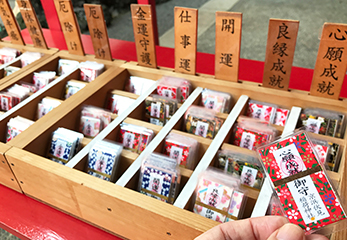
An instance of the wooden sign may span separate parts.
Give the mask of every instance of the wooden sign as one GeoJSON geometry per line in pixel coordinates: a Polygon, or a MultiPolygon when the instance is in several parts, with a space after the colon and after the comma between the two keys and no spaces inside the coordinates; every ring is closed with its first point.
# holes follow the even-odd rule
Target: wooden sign
{"type": "Polygon", "coordinates": [[[37,18],[37,16],[33,7],[30,1],[31,0],[16,0],[17,3],[19,7],[22,17],[27,28],[29,32],[31,38],[35,47],[40,48],[47,49],[47,45],[43,35],[42,29],[40,24],[37,18]]]}
{"type": "Polygon", "coordinates": [[[197,35],[198,13],[198,9],[175,7],[174,12],[175,38],[175,71],[178,72],[191,74],[196,75],[196,62],[197,40],[197,35]]]}
{"type": "Polygon", "coordinates": [[[299,21],[290,20],[274,19],[270,19],[269,24],[268,36],[267,43],[265,61],[263,79],[263,86],[282,90],[288,90],[289,84],[292,65],[294,57],[296,42],[299,25],[299,21]]]}
{"type": "Polygon", "coordinates": [[[311,95],[324,97],[334,99],[338,99],[340,94],[345,74],[346,74],[347,60],[347,54],[343,52],[347,49],[347,24],[342,24],[324,23],[323,29],[314,72],[310,92],[311,95]]]}
{"type": "Polygon", "coordinates": [[[215,78],[225,80],[236,82],[238,81],[239,68],[240,50],[241,40],[242,18],[242,13],[222,12],[216,12],[216,31],[215,54],[215,78]]]}
{"type": "Polygon", "coordinates": [[[61,25],[68,49],[69,53],[71,54],[80,55],[84,56],[84,51],[81,39],[81,36],[79,27],[73,8],[71,0],[54,0],[54,2],[59,19],[61,25]]]}
{"type": "Polygon", "coordinates": [[[13,14],[13,12],[7,0],[0,0],[0,16],[4,24],[6,30],[11,40],[11,43],[21,45],[25,45],[25,44],[20,31],[21,31],[15,18],[13,14]]]}
{"type": "Polygon", "coordinates": [[[132,18],[134,34],[135,39],[138,64],[142,66],[157,68],[156,54],[156,50],[154,36],[153,26],[153,22],[151,10],[151,5],[146,5],[132,4],[131,7],[132,18]]]}
{"type": "Polygon", "coordinates": [[[84,4],[84,7],[88,25],[89,30],[93,45],[94,49],[95,57],[99,59],[103,59],[107,60],[112,61],[112,58],[110,48],[109,40],[105,21],[103,11],[101,5],[89,4],[84,4]]]}

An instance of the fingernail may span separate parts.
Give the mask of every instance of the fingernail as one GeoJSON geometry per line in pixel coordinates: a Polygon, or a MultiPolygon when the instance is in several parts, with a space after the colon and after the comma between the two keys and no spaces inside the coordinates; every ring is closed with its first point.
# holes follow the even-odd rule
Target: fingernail
{"type": "Polygon", "coordinates": [[[276,237],[279,240],[287,240],[300,239],[304,239],[304,232],[299,226],[292,224],[289,223],[284,225],[280,228],[276,237]]]}

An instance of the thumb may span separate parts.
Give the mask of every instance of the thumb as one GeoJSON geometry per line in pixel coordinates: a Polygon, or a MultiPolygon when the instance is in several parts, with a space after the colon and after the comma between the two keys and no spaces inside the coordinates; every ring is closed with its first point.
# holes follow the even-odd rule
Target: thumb
{"type": "Polygon", "coordinates": [[[304,232],[299,226],[289,223],[287,223],[277,230],[271,234],[269,238],[266,240],[305,240],[305,236],[304,232]]]}

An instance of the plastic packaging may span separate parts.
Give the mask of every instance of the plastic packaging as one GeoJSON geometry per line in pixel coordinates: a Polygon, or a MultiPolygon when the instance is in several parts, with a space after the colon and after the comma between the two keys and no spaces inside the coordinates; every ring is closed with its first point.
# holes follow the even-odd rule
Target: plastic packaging
{"type": "Polygon", "coordinates": [[[53,132],[51,142],[48,153],[48,158],[56,162],[64,165],[79,151],[81,146],[81,142],[83,138],[84,137],[82,133],[80,133],[64,128],[58,128],[57,130],[53,132]]]}
{"type": "Polygon", "coordinates": [[[59,59],[58,66],[58,74],[59,76],[63,75],[67,73],[73,69],[78,67],[80,63],[77,61],[65,59],[59,59]]]}
{"type": "Polygon", "coordinates": [[[212,90],[208,89],[205,88],[202,92],[202,106],[206,107],[206,108],[214,110],[218,112],[224,113],[228,113],[230,110],[231,103],[232,99],[230,94],[222,92],[212,90]]]}
{"type": "Polygon", "coordinates": [[[238,151],[224,150],[220,150],[218,153],[218,157],[217,166],[218,168],[230,173],[234,176],[240,179],[241,184],[260,189],[262,185],[264,177],[262,168],[258,158],[253,152],[249,154],[237,152],[238,151]]]}
{"type": "Polygon", "coordinates": [[[193,169],[196,164],[197,157],[199,144],[197,140],[195,140],[195,139],[171,132],[166,138],[165,141],[164,153],[177,161],[178,165],[184,168],[193,169]]]}
{"type": "Polygon", "coordinates": [[[178,194],[179,185],[181,176],[176,160],[168,157],[164,155],[156,153],[152,153],[142,162],[140,178],[139,179],[139,191],[146,195],[168,203],[173,203],[178,194]]]}
{"type": "Polygon", "coordinates": [[[334,231],[340,230],[341,224],[346,223],[346,216],[343,204],[327,175],[316,154],[312,143],[308,136],[307,132],[301,130],[295,133],[258,148],[257,152],[267,176],[271,181],[274,190],[281,203],[283,211],[290,222],[296,224],[302,228],[307,234],[317,232],[325,234],[334,231]]]}
{"type": "Polygon", "coordinates": [[[345,119],[345,115],[342,113],[315,108],[307,108],[303,110],[303,111],[300,117],[301,122],[303,127],[305,125],[305,130],[311,132],[318,134],[330,136],[339,138],[343,138],[346,123],[345,119]]]}
{"type": "Polygon", "coordinates": [[[0,49],[0,64],[5,64],[10,62],[15,59],[15,58],[21,54],[21,52],[16,49],[12,48],[5,47],[0,49]]]}
{"type": "Polygon", "coordinates": [[[281,108],[277,108],[276,111],[275,115],[274,124],[280,126],[285,126],[285,124],[290,112],[290,110],[281,108]]]}
{"type": "Polygon", "coordinates": [[[200,215],[218,222],[228,222],[240,218],[242,215],[246,200],[245,190],[240,188],[240,180],[234,177],[217,169],[208,168],[208,169],[200,174],[196,190],[195,197],[194,212],[200,215]]]}
{"type": "Polygon", "coordinates": [[[16,118],[11,118],[7,124],[7,133],[6,142],[8,142],[25,130],[31,125],[35,122],[19,116],[14,117],[16,118]]]}
{"type": "Polygon", "coordinates": [[[268,123],[274,123],[275,118],[276,114],[277,106],[273,104],[266,103],[252,100],[250,100],[248,105],[247,116],[252,118],[259,119],[259,120],[264,121],[268,123]]]}
{"type": "Polygon", "coordinates": [[[146,147],[154,137],[154,133],[153,130],[140,126],[124,123],[122,123],[120,127],[120,133],[119,142],[123,144],[124,149],[126,149],[137,153],[141,153],[146,147]]]}
{"type": "Polygon", "coordinates": [[[4,68],[4,77],[8,76],[17,71],[21,69],[22,68],[12,66],[8,66],[4,68]]]}
{"type": "Polygon", "coordinates": [[[85,61],[87,62],[82,62],[79,64],[80,72],[80,79],[83,81],[89,82],[93,81],[97,77],[104,72],[104,64],[91,61],[85,61]]]}
{"type": "Polygon", "coordinates": [[[216,111],[204,108],[205,107],[197,106],[190,106],[186,112],[185,115],[185,129],[188,133],[192,133],[199,136],[206,138],[213,139],[216,135],[218,132],[224,121],[216,116],[216,111]]]}
{"type": "Polygon", "coordinates": [[[275,138],[278,133],[278,131],[264,122],[260,122],[254,119],[243,117],[244,118],[239,118],[239,122],[237,124],[235,128],[235,135],[233,140],[233,144],[251,150],[255,150],[256,147],[261,144],[267,143],[271,141],[275,138]]]}
{"type": "Polygon", "coordinates": [[[161,96],[167,97],[171,99],[177,100],[179,103],[183,103],[189,96],[191,91],[191,85],[188,80],[180,78],[165,76],[158,80],[157,91],[157,93],[161,96]]]}
{"type": "Polygon", "coordinates": [[[337,172],[338,170],[341,158],[341,149],[339,144],[334,143],[330,142],[320,139],[311,138],[311,140],[317,155],[322,165],[323,165],[329,170],[337,172]]]}
{"type": "Polygon", "coordinates": [[[111,112],[107,110],[100,108],[92,106],[87,105],[85,106],[84,106],[81,112],[80,128],[80,132],[81,132],[87,137],[92,137],[92,138],[98,135],[100,131],[102,131],[111,121],[111,112]]]}
{"type": "Polygon", "coordinates": [[[87,170],[88,174],[95,176],[104,180],[113,182],[115,181],[115,177],[119,163],[119,159],[123,148],[123,146],[118,143],[107,140],[103,140],[95,143],[91,148],[89,152],[88,159],[87,170]]]}
{"type": "Polygon", "coordinates": [[[56,107],[60,105],[62,102],[61,100],[48,97],[46,97],[41,100],[42,101],[38,104],[37,119],[39,119],[45,115],[56,107]]]}
{"type": "Polygon", "coordinates": [[[129,80],[126,85],[125,88],[126,91],[139,95],[141,95],[150,87],[154,84],[156,83],[156,81],[149,79],[134,76],[130,76],[129,80]]]}
{"type": "Polygon", "coordinates": [[[163,126],[168,122],[177,110],[177,100],[175,100],[155,94],[146,98],[145,102],[146,110],[146,117],[149,118],[151,123],[156,125],[163,126]]]}
{"type": "Polygon", "coordinates": [[[106,108],[111,111],[111,112],[119,115],[123,113],[124,111],[130,107],[130,105],[134,103],[135,101],[135,99],[124,96],[118,95],[111,92],[111,93],[109,96],[106,108]]]}
{"type": "Polygon", "coordinates": [[[21,55],[20,59],[21,57],[21,66],[22,68],[39,59],[44,55],[43,53],[35,52],[25,52],[21,55]]]}
{"type": "Polygon", "coordinates": [[[39,72],[34,72],[33,81],[33,83],[37,89],[38,90],[43,88],[55,79],[56,73],[55,71],[43,71],[39,72]]]}
{"type": "Polygon", "coordinates": [[[1,108],[2,111],[7,111],[11,109],[17,105],[19,103],[29,96],[30,91],[28,88],[15,84],[9,88],[4,92],[0,92],[0,96],[1,108]]]}
{"type": "Polygon", "coordinates": [[[81,81],[75,80],[71,80],[66,83],[65,99],[69,98],[71,96],[86,86],[86,83],[81,81]]]}

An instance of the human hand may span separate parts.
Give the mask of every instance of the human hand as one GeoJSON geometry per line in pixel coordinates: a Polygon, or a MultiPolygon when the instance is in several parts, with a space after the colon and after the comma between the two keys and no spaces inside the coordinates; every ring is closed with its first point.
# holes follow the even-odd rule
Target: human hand
{"type": "Polygon", "coordinates": [[[267,216],[263,217],[252,218],[230,222],[218,225],[196,238],[195,240],[329,240],[325,236],[314,234],[309,235],[305,235],[303,230],[299,226],[289,223],[285,217],[277,216],[267,216]]]}

